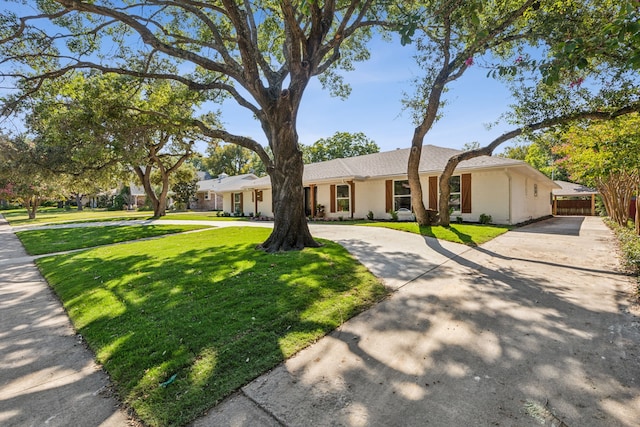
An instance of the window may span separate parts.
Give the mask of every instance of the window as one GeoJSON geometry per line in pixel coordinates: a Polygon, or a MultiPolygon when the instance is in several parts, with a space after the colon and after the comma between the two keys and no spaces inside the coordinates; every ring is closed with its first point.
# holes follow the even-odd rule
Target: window
{"type": "Polygon", "coordinates": [[[449,181],[450,196],[449,199],[449,210],[452,212],[461,212],[461,180],[459,175],[457,176],[452,176],[449,181]]]}
{"type": "Polygon", "coordinates": [[[336,185],[336,200],[337,212],[350,212],[350,202],[349,185],[336,185]]]}
{"type": "Polygon", "coordinates": [[[242,193],[234,193],[233,196],[233,212],[236,213],[241,213],[242,211],[242,193]]]}
{"type": "Polygon", "coordinates": [[[399,181],[394,181],[394,210],[396,211],[402,208],[406,209],[411,210],[411,197],[410,188],[408,180],[403,180],[399,181]]]}
{"type": "Polygon", "coordinates": [[[208,192],[204,193],[204,200],[210,200],[210,194],[211,193],[208,192]]]}

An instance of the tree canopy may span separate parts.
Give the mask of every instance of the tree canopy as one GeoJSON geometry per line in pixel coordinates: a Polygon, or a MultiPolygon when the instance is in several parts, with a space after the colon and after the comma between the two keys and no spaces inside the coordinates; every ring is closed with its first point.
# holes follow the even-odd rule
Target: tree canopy
{"type": "Polygon", "coordinates": [[[213,143],[208,145],[206,152],[206,156],[203,160],[203,165],[214,177],[223,173],[231,176],[249,173],[254,173],[257,175],[264,175],[264,165],[257,155],[251,151],[241,146],[234,144],[227,144],[213,143]]]}
{"type": "Polygon", "coordinates": [[[626,225],[629,218],[629,207],[632,195],[640,189],[640,169],[638,161],[640,157],[640,115],[635,114],[610,121],[594,124],[582,123],[573,125],[560,135],[560,143],[554,151],[562,157],[560,164],[568,170],[573,180],[597,188],[602,197],[609,216],[620,225],[626,225]]]}
{"type": "Polygon", "coordinates": [[[571,56],[573,44],[566,42],[584,35],[595,28],[601,29],[622,15],[627,16],[618,3],[613,1],[541,2],[535,0],[487,2],[451,2],[434,0],[420,3],[407,2],[399,15],[405,20],[403,40],[415,42],[418,52],[417,59],[424,73],[416,79],[414,93],[406,98],[406,105],[413,111],[416,124],[409,157],[408,172],[414,210],[419,223],[426,224],[429,219],[424,206],[419,170],[423,139],[441,113],[448,84],[461,78],[470,67],[482,65],[490,69],[488,75],[509,83],[518,101],[510,118],[516,129],[505,133],[485,146],[463,152],[450,159],[440,177],[439,215],[441,224],[449,225],[449,179],[459,162],[481,155],[489,155],[503,142],[530,132],[578,120],[607,120],[638,110],[640,106],[637,90],[637,75],[628,72],[628,64],[615,55],[601,55],[587,49],[582,50],[591,61],[586,64],[559,60],[571,56]],[[555,62],[547,60],[549,55],[558,57],[555,62]]]}
{"type": "Polygon", "coordinates": [[[337,132],[329,138],[322,138],[311,145],[303,147],[304,157],[305,163],[312,163],[330,160],[338,158],[345,158],[380,152],[379,146],[362,132],[353,133],[345,132],[337,132]]]}

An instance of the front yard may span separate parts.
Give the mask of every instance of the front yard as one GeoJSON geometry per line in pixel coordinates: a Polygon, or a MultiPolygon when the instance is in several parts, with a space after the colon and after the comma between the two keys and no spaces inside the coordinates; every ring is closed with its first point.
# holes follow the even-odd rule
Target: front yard
{"type": "Polygon", "coordinates": [[[184,425],[247,382],[278,364],[387,295],[381,283],[339,245],[326,241],[321,248],[278,254],[267,254],[254,248],[266,239],[271,230],[251,227],[232,227],[164,237],[153,241],[135,242],[38,259],[37,264],[63,303],[77,330],[85,339],[111,377],[121,400],[131,407],[146,424],[156,426],[184,425]]]}

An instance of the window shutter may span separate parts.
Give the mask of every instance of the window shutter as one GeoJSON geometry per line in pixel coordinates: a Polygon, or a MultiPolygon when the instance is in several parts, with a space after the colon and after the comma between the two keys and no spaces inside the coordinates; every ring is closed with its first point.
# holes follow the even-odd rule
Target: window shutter
{"type": "Polygon", "coordinates": [[[391,180],[386,180],[385,185],[385,212],[390,212],[393,208],[393,181],[391,180]]]}
{"type": "Polygon", "coordinates": [[[437,210],[438,200],[438,176],[429,176],[429,209],[437,210]]]}
{"type": "Polygon", "coordinates": [[[244,212],[243,203],[243,193],[241,193],[243,192],[239,193],[240,197],[240,211],[243,212],[244,212]]]}
{"type": "Polygon", "coordinates": [[[330,212],[335,214],[336,210],[336,186],[332,184],[331,186],[330,184],[330,212]]]}
{"type": "Polygon", "coordinates": [[[350,191],[350,212],[352,219],[355,211],[355,182],[353,181],[349,181],[350,191]]]}
{"type": "Polygon", "coordinates": [[[472,213],[471,205],[472,207],[471,184],[471,174],[461,174],[461,196],[462,200],[461,213],[472,213]]]}

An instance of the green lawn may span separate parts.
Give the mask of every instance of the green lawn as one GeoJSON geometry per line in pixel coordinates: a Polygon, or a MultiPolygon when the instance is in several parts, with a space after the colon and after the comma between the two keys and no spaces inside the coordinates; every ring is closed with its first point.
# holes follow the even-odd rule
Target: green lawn
{"type": "Polygon", "coordinates": [[[28,253],[32,255],[46,254],[84,248],[92,247],[144,238],[207,228],[206,226],[192,225],[146,225],[144,226],[102,226],[79,228],[48,229],[21,231],[16,233],[28,253]]]}
{"type": "Polygon", "coordinates": [[[384,297],[388,293],[377,279],[358,263],[339,245],[325,241],[323,247],[270,255],[254,248],[270,234],[269,228],[230,227],[185,235],[173,235],[149,242],[135,242],[38,259],[37,264],[63,303],[77,330],[86,340],[110,375],[122,400],[132,407],[145,423],[155,426],[184,425],[250,380],[270,369],[384,297]]]}
{"type": "Polygon", "coordinates": [[[140,219],[150,218],[154,213],[147,211],[111,211],[104,209],[90,209],[86,208],[81,211],[74,209],[69,210],[54,208],[39,208],[35,219],[30,220],[25,209],[4,210],[0,210],[0,214],[2,214],[12,226],[27,225],[39,225],[55,223],[68,222],[99,221],[117,220],[140,219]]]}
{"type": "Polygon", "coordinates": [[[514,227],[510,226],[485,225],[473,224],[451,224],[450,227],[434,226],[420,226],[414,222],[367,222],[359,224],[365,226],[384,227],[413,233],[453,242],[460,243],[472,246],[476,246],[486,242],[508,231],[514,227]]]}

